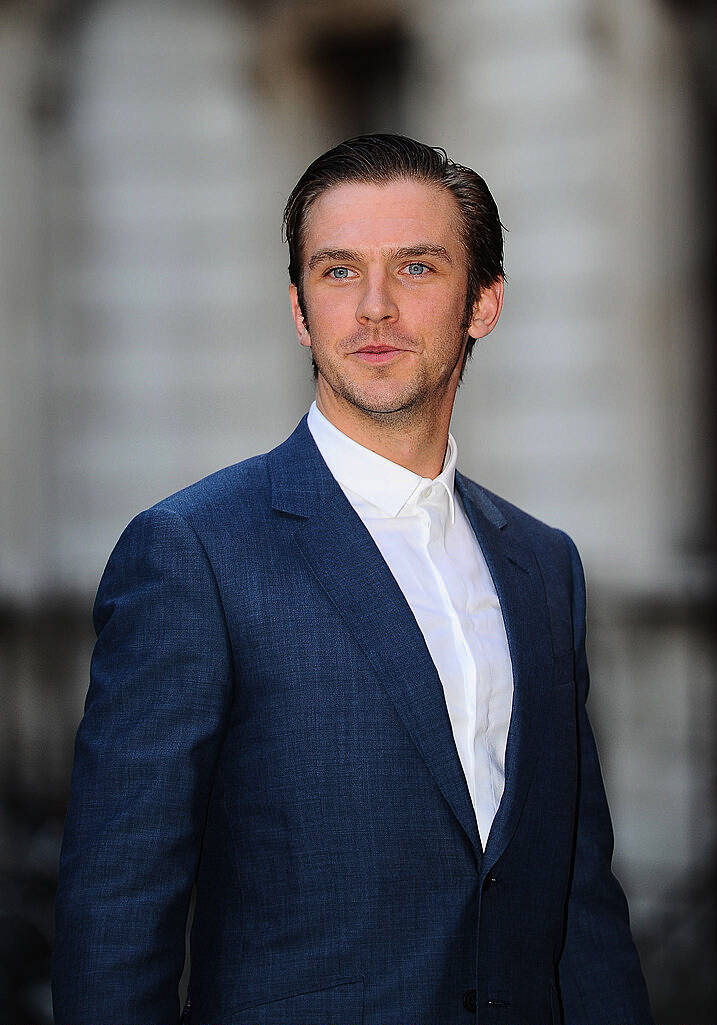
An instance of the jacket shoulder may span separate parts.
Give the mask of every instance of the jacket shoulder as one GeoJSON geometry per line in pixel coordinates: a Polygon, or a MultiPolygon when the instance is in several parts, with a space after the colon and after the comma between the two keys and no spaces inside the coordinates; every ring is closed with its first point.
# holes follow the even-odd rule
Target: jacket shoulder
{"type": "Polygon", "coordinates": [[[550,580],[558,578],[568,579],[579,584],[584,591],[584,576],[581,561],[576,547],[569,535],[562,530],[544,522],[513,503],[460,474],[455,475],[461,491],[480,508],[484,515],[501,531],[505,529],[516,541],[532,550],[545,576],[550,580]]]}
{"type": "Polygon", "coordinates": [[[303,480],[307,487],[313,487],[311,437],[304,417],[292,434],[273,449],[220,469],[164,498],[136,515],[124,530],[114,552],[122,551],[128,540],[141,546],[163,544],[169,540],[184,537],[187,544],[192,535],[204,546],[207,553],[222,546],[235,551],[245,537],[266,533],[274,505],[274,486],[278,475],[303,480]]]}
{"type": "Polygon", "coordinates": [[[477,503],[492,522],[499,528],[508,527],[530,544],[539,548],[557,546],[563,550],[567,544],[572,543],[564,531],[546,523],[520,507],[461,474],[457,474],[461,489],[465,491],[472,500],[477,503]]]}
{"type": "Polygon", "coordinates": [[[307,470],[311,460],[311,450],[314,446],[304,416],[290,436],[270,451],[249,458],[221,469],[180,490],[157,503],[146,512],[163,511],[180,515],[195,527],[199,524],[213,524],[217,526],[226,521],[236,522],[238,516],[247,518],[253,512],[263,516],[272,504],[272,478],[279,474],[295,475],[307,470]]]}
{"type": "Polygon", "coordinates": [[[264,498],[268,502],[269,486],[267,467],[267,454],[264,453],[220,469],[178,491],[156,503],[148,512],[163,511],[176,513],[190,523],[214,520],[231,509],[236,513],[238,504],[245,509],[248,503],[261,505],[264,498]]]}

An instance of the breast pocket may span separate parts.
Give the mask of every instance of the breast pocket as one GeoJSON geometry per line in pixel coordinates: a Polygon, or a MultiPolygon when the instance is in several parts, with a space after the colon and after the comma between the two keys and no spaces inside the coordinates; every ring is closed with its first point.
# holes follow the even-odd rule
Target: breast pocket
{"type": "Polygon", "coordinates": [[[290,995],[242,1010],[228,1019],[227,1024],[236,1025],[363,1025],[363,981],[359,979],[335,984],[326,988],[290,995]]]}

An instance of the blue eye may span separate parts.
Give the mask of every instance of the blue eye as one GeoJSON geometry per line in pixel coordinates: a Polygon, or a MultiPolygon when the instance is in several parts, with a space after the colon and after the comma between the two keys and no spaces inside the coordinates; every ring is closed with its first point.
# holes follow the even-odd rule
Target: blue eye
{"type": "Polygon", "coordinates": [[[336,279],[342,280],[347,278],[349,274],[348,268],[344,267],[338,267],[330,269],[329,273],[330,276],[336,279]]]}
{"type": "Polygon", "coordinates": [[[409,275],[416,276],[423,276],[423,272],[429,269],[422,263],[415,262],[408,265],[408,271],[409,275]]]}

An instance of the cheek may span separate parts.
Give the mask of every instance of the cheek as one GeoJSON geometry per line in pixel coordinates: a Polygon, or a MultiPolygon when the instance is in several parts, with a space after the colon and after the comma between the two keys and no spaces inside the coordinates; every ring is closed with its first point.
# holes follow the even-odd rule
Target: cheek
{"type": "Polygon", "coordinates": [[[415,325],[421,327],[423,333],[432,337],[437,345],[448,348],[452,346],[456,337],[463,337],[462,323],[464,311],[462,302],[456,302],[444,296],[421,304],[421,308],[414,311],[411,315],[415,325]]]}
{"type": "Polygon", "coordinates": [[[437,288],[433,289],[427,288],[411,296],[409,300],[405,305],[407,313],[414,317],[419,316],[428,325],[439,327],[458,328],[462,320],[465,306],[465,293],[456,289],[437,288]]]}
{"type": "Polygon", "coordinates": [[[309,311],[310,331],[311,341],[315,348],[320,348],[326,351],[329,357],[333,351],[340,352],[347,341],[355,336],[360,327],[355,316],[355,307],[335,306],[331,310],[309,311]]]}
{"type": "Polygon", "coordinates": [[[314,295],[305,298],[305,307],[306,319],[316,333],[325,336],[340,333],[340,325],[354,319],[356,303],[347,290],[341,291],[337,290],[329,295],[314,295]]]}

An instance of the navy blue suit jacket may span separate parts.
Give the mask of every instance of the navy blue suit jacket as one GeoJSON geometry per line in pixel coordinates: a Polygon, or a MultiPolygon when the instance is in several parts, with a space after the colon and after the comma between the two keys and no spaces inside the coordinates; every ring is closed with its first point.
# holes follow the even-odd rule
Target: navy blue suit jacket
{"type": "Polygon", "coordinates": [[[411,610],[367,531],[324,464],[304,421],[276,450],[221,471],[140,514],[122,535],[102,579],[95,608],[97,640],[85,713],[79,732],[58,892],[54,989],[57,1025],[169,1025],[179,1020],[178,983],[185,956],[185,924],[194,884],[189,1021],[201,1025],[470,1025],[647,1025],[652,1021],[622,893],[611,872],[612,833],[595,747],[585,708],[588,678],[584,647],[584,582],[572,541],[457,474],[456,487],[495,580],[508,634],[515,688],[506,757],[506,789],[484,852],[436,670],[411,610]]]}

